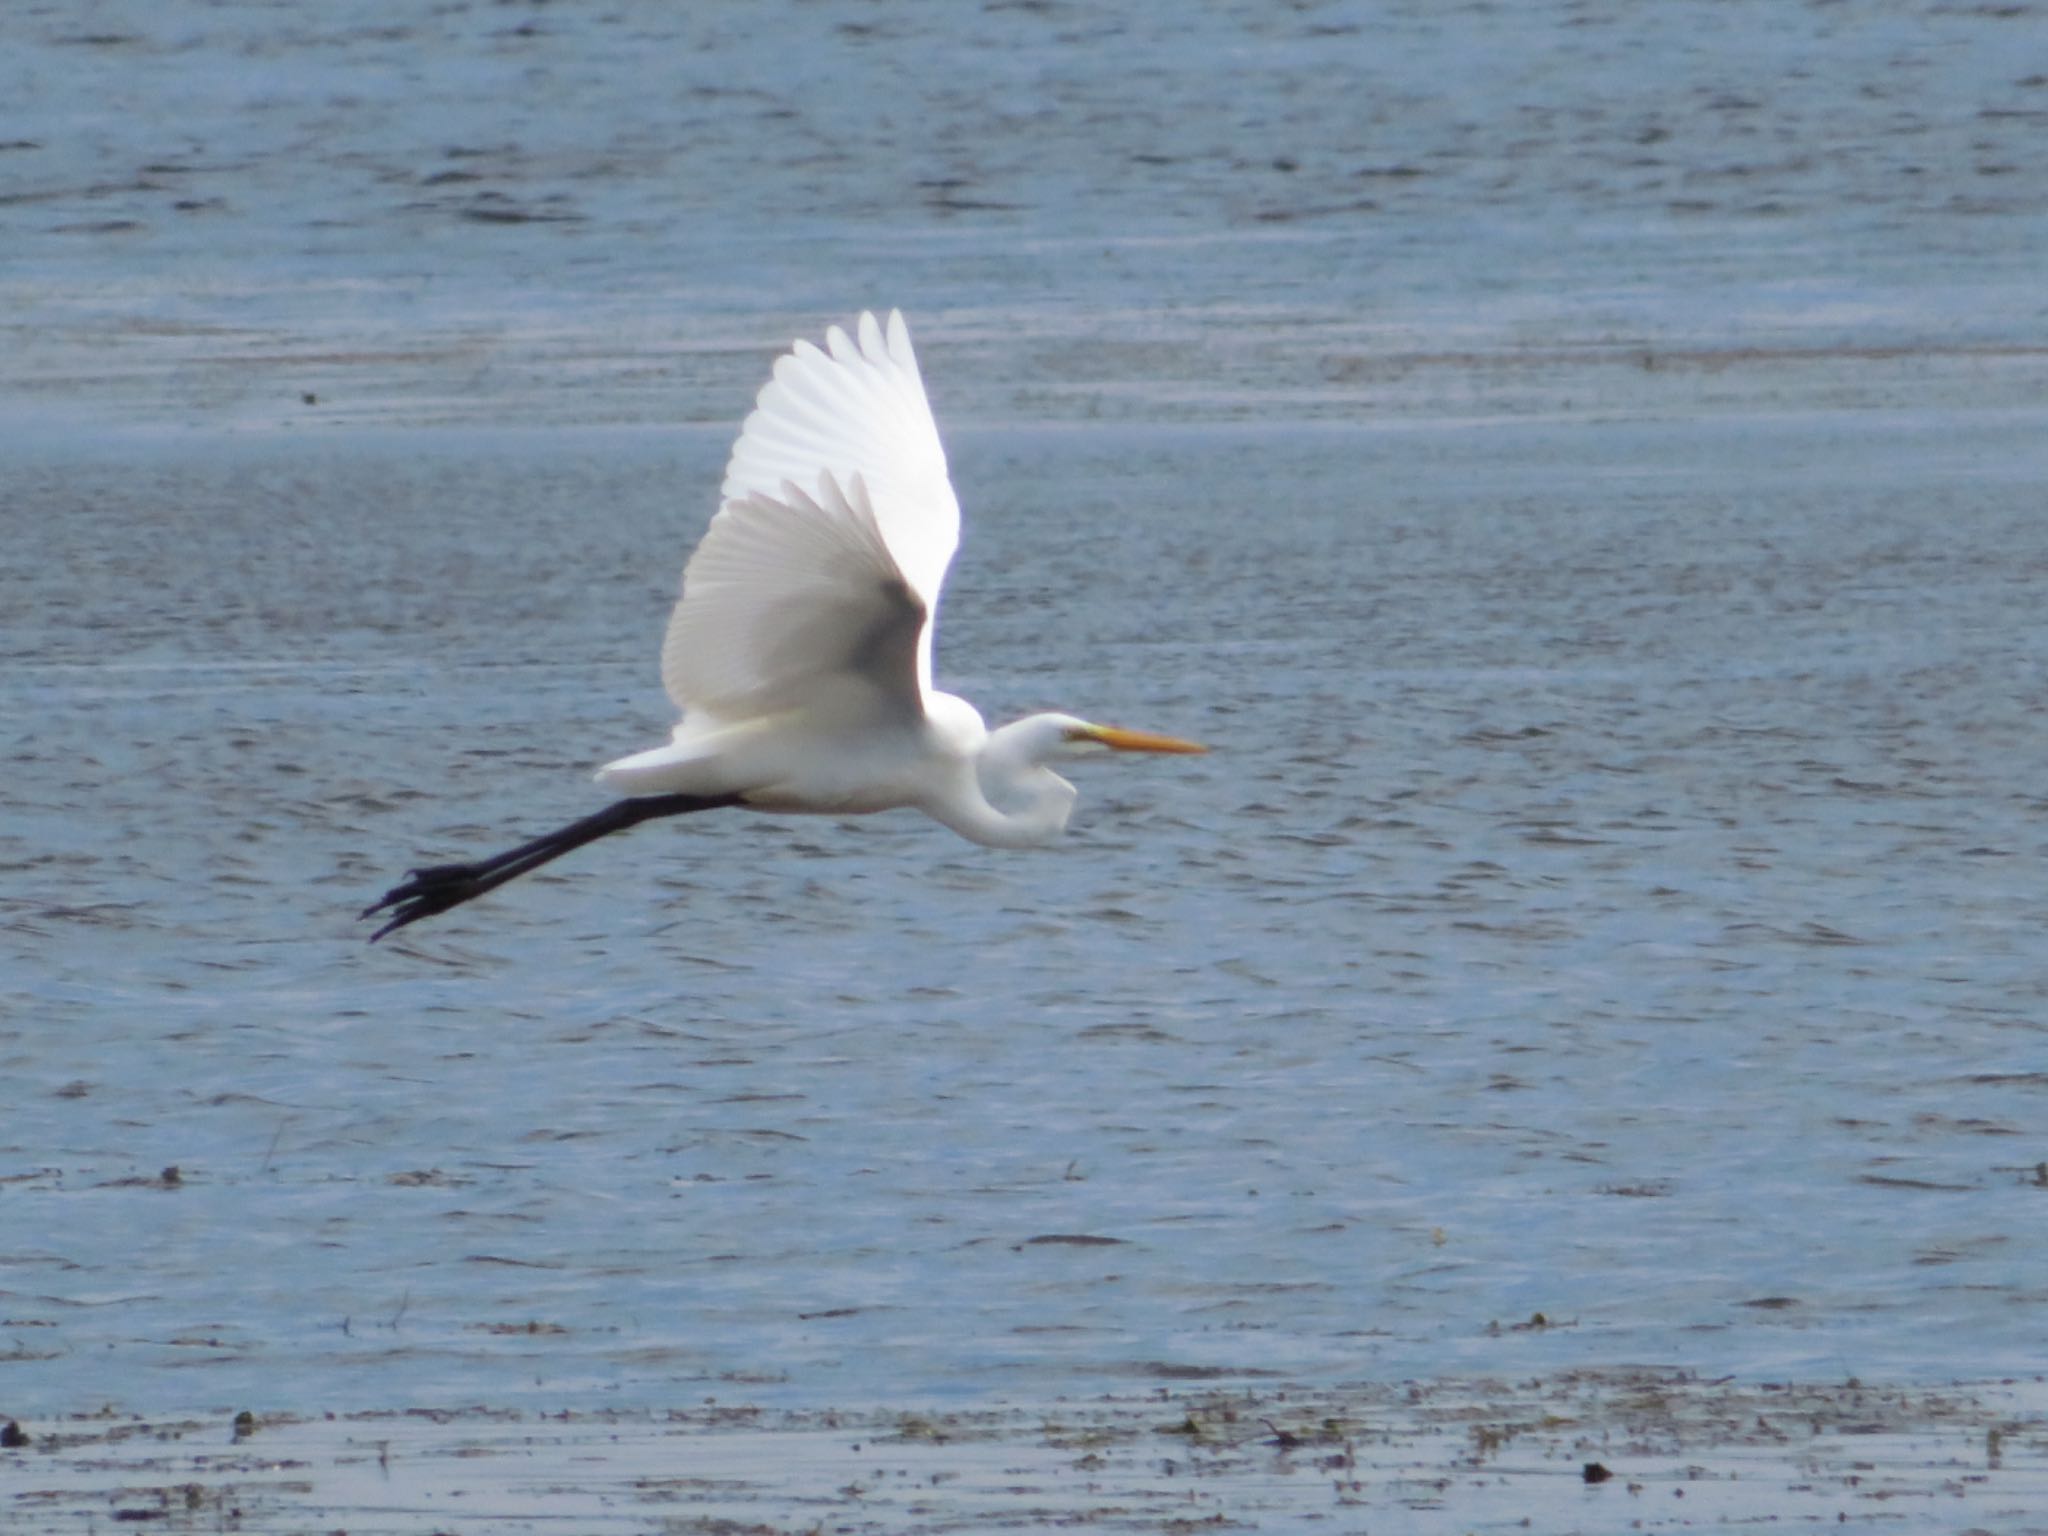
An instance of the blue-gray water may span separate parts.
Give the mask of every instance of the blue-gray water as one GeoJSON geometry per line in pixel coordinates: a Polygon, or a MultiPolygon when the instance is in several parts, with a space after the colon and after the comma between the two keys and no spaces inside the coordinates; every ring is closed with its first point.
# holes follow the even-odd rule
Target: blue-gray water
{"type": "Polygon", "coordinates": [[[1315,1383],[1655,1361],[1753,1377],[1984,1378],[2039,1363],[2044,1273],[2043,636],[2048,89],[2013,17],[1932,7],[1208,8],[1121,22],[1084,7],[820,7],[770,36],[754,8],[280,8],[112,4],[11,20],[0,208],[10,366],[0,378],[0,1409],[657,1404],[716,1395],[799,1405],[1012,1399],[1250,1372],[1315,1383]],[[1209,759],[1090,765],[1073,836],[1055,853],[989,854],[907,815],[844,824],[713,817],[643,830],[372,950],[353,914],[414,860],[487,851],[590,809],[589,766],[661,737],[657,636],[732,433],[777,344],[867,303],[909,310],[968,518],[939,640],[941,677],[997,717],[1047,705],[1210,740],[1209,759]]]}

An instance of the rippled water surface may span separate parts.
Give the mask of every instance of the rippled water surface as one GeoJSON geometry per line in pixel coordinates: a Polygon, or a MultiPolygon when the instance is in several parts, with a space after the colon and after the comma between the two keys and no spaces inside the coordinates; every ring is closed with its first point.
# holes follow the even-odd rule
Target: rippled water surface
{"type": "Polygon", "coordinates": [[[0,149],[12,357],[0,401],[0,1406],[19,1416],[83,1407],[652,1406],[717,1394],[776,1404],[982,1402],[1215,1379],[1327,1383],[1650,1363],[1759,1378],[1992,1378],[2039,1361],[2048,1254],[2044,724],[2044,87],[1997,12],[1788,10],[1768,56],[1739,5],[1578,12],[1207,8],[1182,31],[1063,6],[806,10],[798,38],[759,37],[751,8],[276,8],[177,4],[34,16],[0,149]],[[1073,834],[1056,852],[996,855],[907,815],[843,823],[713,816],[643,829],[373,949],[354,915],[410,862],[489,851],[591,809],[587,769],[667,730],[654,655],[677,569],[706,516],[731,433],[777,344],[867,302],[909,309],[969,520],[941,625],[939,673],[996,718],[1050,705],[1211,741],[1210,758],[1087,765],[1073,834]]]}

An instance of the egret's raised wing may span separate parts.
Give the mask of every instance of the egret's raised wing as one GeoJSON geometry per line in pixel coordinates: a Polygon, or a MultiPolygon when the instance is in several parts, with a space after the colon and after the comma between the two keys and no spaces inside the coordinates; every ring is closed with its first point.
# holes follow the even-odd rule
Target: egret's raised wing
{"type": "Polygon", "coordinates": [[[923,709],[918,653],[929,628],[929,610],[893,559],[864,482],[857,474],[845,489],[829,470],[818,477],[815,497],[788,482],[777,497],[754,492],[726,502],[688,564],[683,595],[672,614],[662,658],[665,682],[678,703],[729,723],[799,708],[832,709],[847,722],[877,714],[915,714],[923,709]]]}
{"type": "Polygon", "coordinates": [[[743,428],[728,465],[721,506],[687,568],[662,653],[664,685],[679,706],[734,720],[819,702],[855,676],[905,710],[920,709],[931,684],[931,618],[959,533],[959,509],[903,319],[892,311],[885,329],[870,313],[859,317],[857,342],[835,326],[822,350],[802,340],[780,361],[743,428]]]}

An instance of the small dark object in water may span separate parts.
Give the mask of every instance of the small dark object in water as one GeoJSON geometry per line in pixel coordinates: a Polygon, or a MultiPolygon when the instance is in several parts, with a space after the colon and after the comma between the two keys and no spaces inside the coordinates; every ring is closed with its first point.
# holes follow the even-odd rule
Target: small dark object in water
{"type": "Polygon", "coordinates": [[[1587,1462],[1582,1469],[1582,1480],[1588,1484],[1597,1484],[1609,1480],[1614,1474],[1600,1462],[1587,1462]]]}
{"type": "Polygon", "coordinates": [[[1053,1233],[1033,1236],[1018,1246],[1055,1245],[1078,1246],[1101,1246],[1124,1245],[1126,1240],[1093,1234],[1071,1233],[1053,1233]]]}
{"type": "Polygon", "coordinates": [[[238,1442],[251,1437],[256,1432],[257,1422],[252,1412],[245,1409],[236,1414],[233,1421],[233,1439],[238,1442]]]}
{"type": "Polygon", "coordinates": [[[0,1430],[0,1448],[15,1449],[26,1447],[29,1442],[29,1437],[22,1429],[18,1422],[10,1419],[0,1430]]]}

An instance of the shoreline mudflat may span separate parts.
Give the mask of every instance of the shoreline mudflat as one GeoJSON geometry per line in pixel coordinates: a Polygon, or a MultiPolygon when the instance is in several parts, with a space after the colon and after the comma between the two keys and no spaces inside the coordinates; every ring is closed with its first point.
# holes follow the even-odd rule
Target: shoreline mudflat
{"type": "Polygon", "coordinates": [[[1462,1530],[1720,1530],[1818,1527],[2019,1533],[2048,1529],[2048,1377],[1900,1389],[1876,1383],[1735,1382],[1647,1367],[1573,1372],[1523,1380],[1445,1379],[1310,1390],[1230,1385],[951,1410],[927,1405],[791,1412],[720,1399],[664,1411],[537,1413],[473,1407],[375,1410],[317,1417],[225,1413],[145,1418],[106,1409],[21,1426],[28,1442],[4,1453],[0,1521],[60,1534],[130,1523],[156,1531],[346,1530],[352,1536],[420,1536],[429,1532],[939,1532],[1005,1530],[1385,1529],[1420,1520],[1462,1530]]]}

